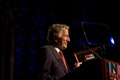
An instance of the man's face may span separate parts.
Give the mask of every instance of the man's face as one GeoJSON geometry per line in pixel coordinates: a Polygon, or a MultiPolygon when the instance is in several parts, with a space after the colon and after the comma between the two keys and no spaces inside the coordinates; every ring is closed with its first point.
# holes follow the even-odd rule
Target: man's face
{"type": "Polygon", "coordinates": [[[70,42],[69,33],[69,31],[67,30],[62,30],[62,32],[57,43],[58,49],[59,47],[62,51],[63,50],[67,48],[67,42],[70,42]]]}

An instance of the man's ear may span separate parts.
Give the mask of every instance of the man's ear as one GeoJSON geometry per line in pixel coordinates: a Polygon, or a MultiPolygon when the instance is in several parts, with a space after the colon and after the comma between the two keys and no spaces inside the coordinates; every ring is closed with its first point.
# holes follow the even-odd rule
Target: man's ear
{"type": "Polygon", "coordinates": [[[58,38],[55,34],[53,37],[56,43],[57,41],[58,43],[58,38]]]}
{"type": "Polygon", "coordinates": [[[58,36],[54,35],[54,38],[55,42],[59,42],[60,40],[60,38],[58,36]]]}

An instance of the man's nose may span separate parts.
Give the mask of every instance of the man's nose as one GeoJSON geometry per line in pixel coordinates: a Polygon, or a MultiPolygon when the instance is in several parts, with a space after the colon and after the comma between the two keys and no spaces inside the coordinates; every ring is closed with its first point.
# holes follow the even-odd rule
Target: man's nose
{"type": "Polygon", "coordinates": [[[70,41],[70,38],[68,36],[67,41],[71,42],[70,41]]]}

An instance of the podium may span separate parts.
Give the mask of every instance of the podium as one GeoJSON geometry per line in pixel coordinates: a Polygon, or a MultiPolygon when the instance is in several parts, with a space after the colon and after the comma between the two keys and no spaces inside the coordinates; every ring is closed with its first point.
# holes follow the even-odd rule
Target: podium
{"type": "Polygon", "coordinates": [[[105,59],[91,59],[93,60],[89,60],[85,62],[79,67],[73,70],[66,75],[59,80],[120,80],[120,63],[112,61],[113,60],[105,59]]]}
{"type": "Polygon", "coordinates": [[[107,59],[103,57],[100,56],[104,56],[102,48],[99,46],[94,48],[89,49],[89,47],[87,50],[81,51],[74,53],[75,58],[77,62],[83,62],[83,64],[79,67],[73,70],[59,80],[120,80],[120,63],[114,61],[109,59],[107,59]]]}

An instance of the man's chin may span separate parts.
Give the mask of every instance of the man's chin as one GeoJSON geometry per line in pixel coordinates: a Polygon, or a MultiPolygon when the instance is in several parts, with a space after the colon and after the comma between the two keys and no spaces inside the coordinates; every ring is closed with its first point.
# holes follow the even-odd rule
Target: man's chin
{"type": "Polygon", "coordinates": [[[67,47],[66,45],[63,49],[63,50],[67,48],[67,47]]]}

